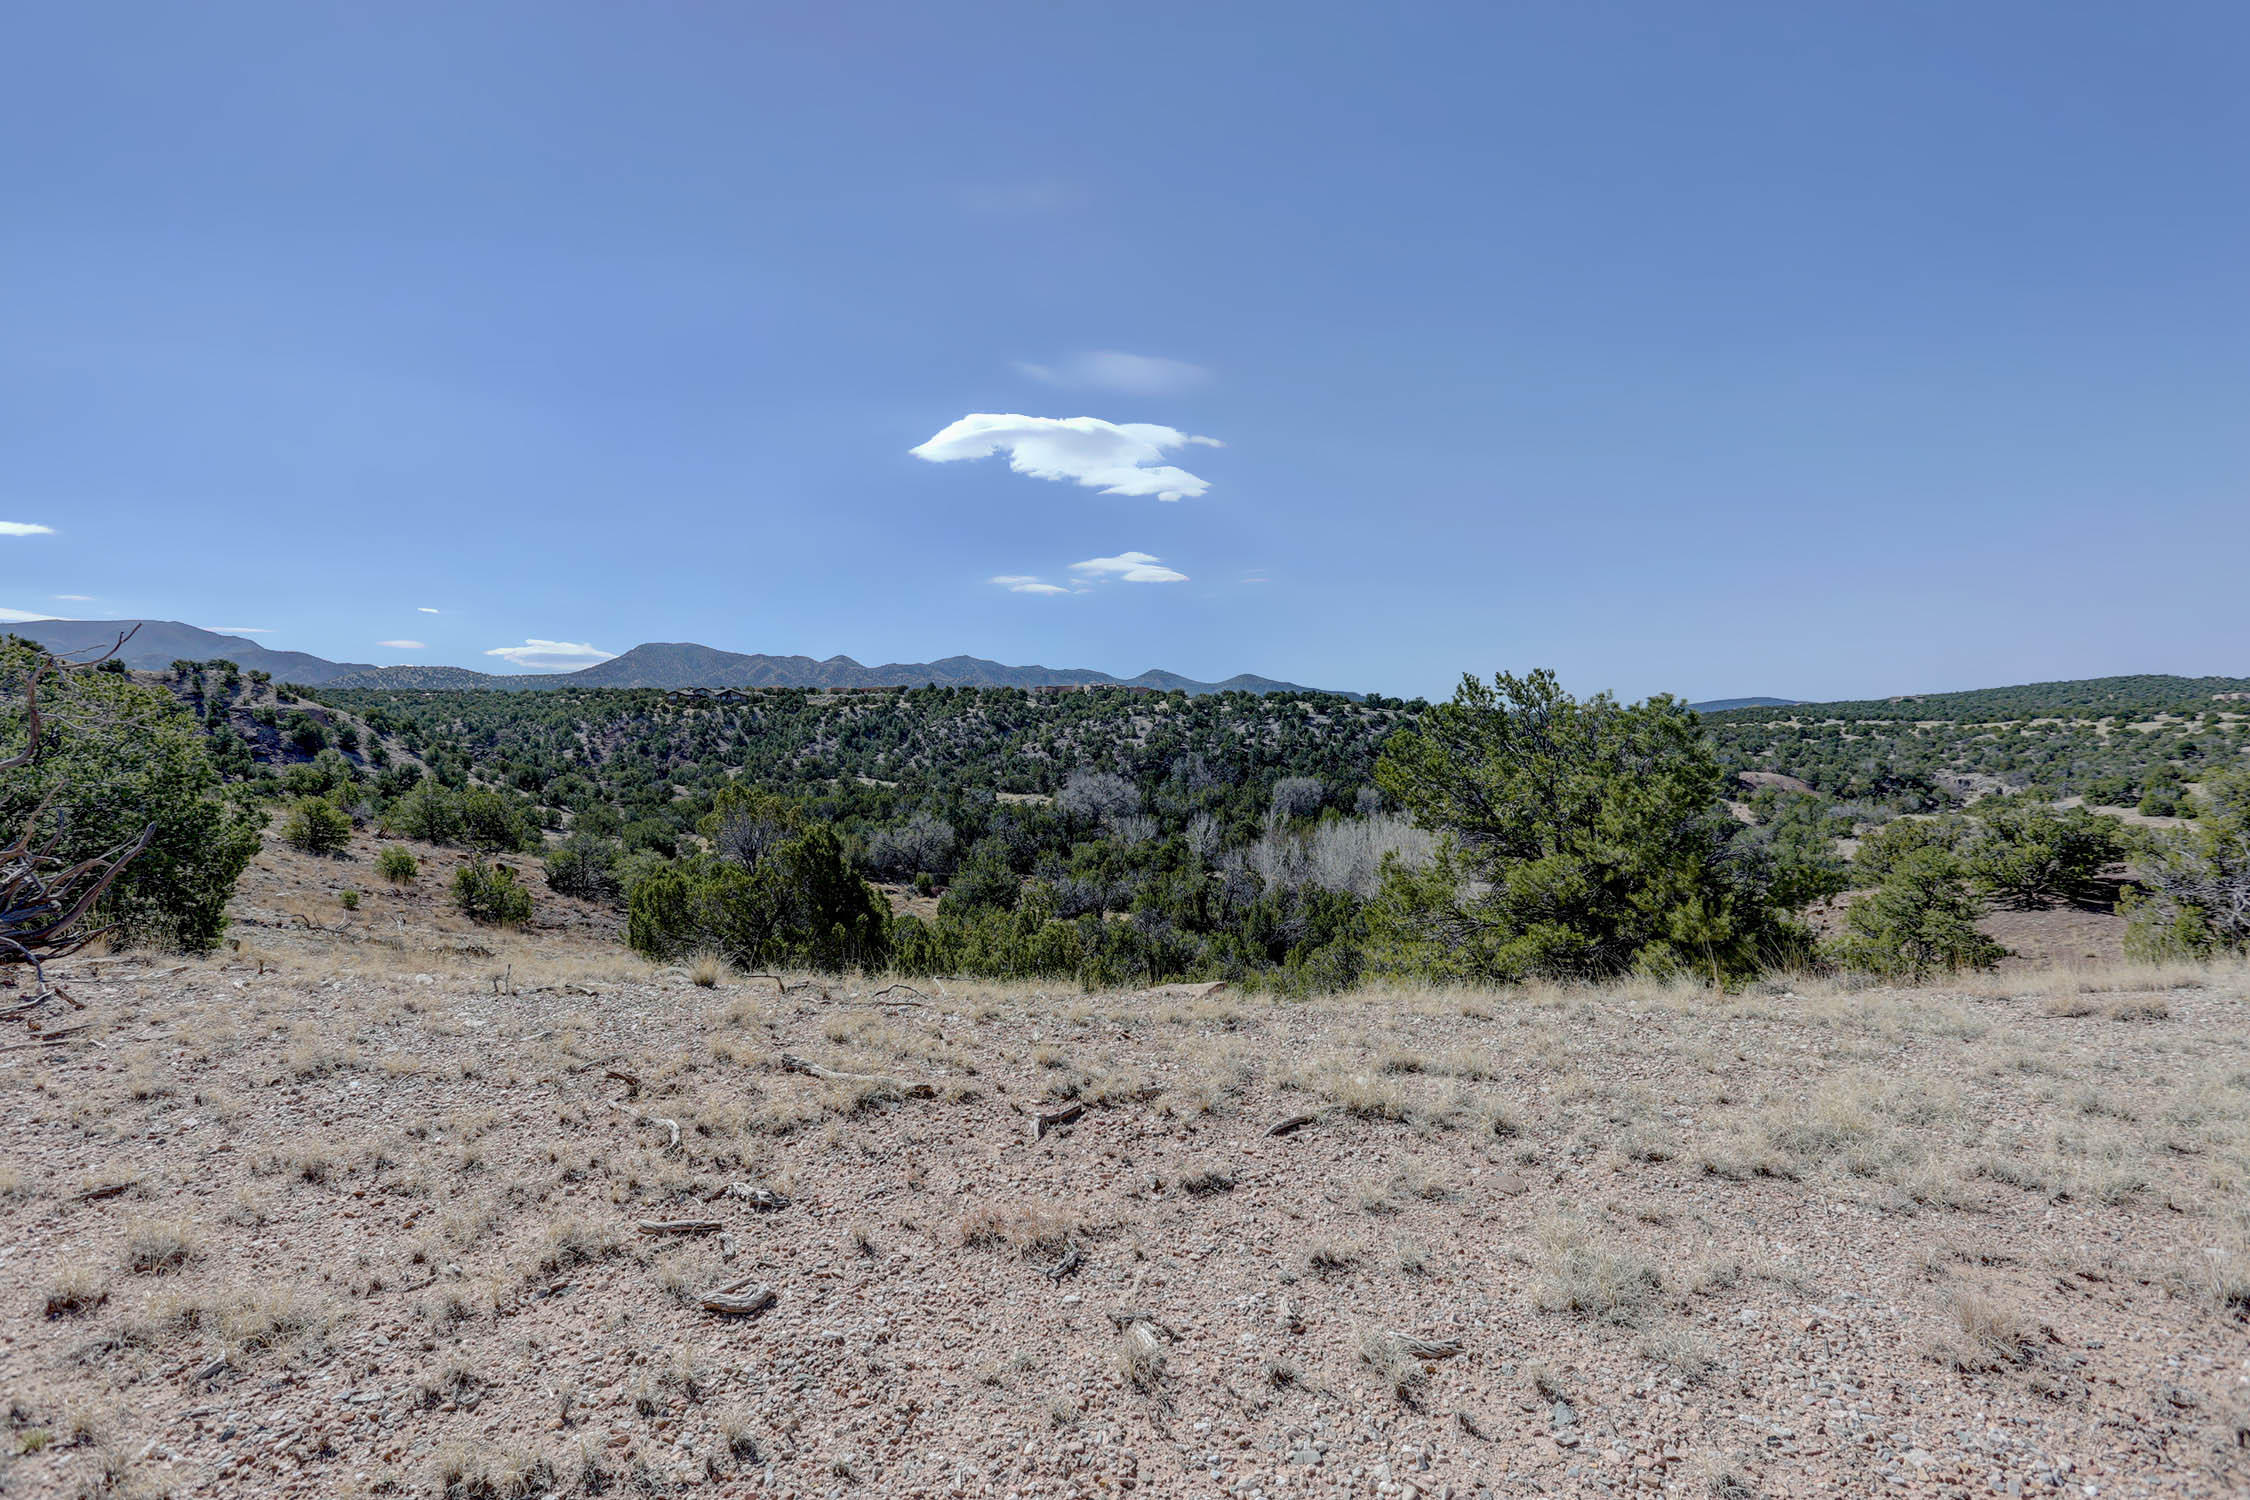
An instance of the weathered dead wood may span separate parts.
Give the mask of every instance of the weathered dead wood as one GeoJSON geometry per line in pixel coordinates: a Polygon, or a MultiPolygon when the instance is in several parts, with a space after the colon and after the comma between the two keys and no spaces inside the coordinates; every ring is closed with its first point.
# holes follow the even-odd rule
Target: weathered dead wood
{"type": "Polygon", "coordinates": [[[875,1001],[885,1001],[885,997],[896,991],[904,990],[914,998],[888,1001],[884,1003],[903,1005],[929,1003],[931,998],[916,988],[903,982],[896,982],[873,993],[868,999],[875,1001]]]}
{"type": "Polygon", "coordinates": [[[1065,1253],[1055,1265],[1041,1269],[1041,1274],[1049,1280],[1058,1282],[1074,1273],[1083,1265],[1085,1258],[1082,1252],[1075,1247],[1065,1253]]]}
{"type": "Polygon", "coordinates": [[[1074,1102],[1061,1109],[1052,1112],[1039,1114],[1036,1118],[1035,1140],[1041,1138],[1051,1130],[1073,1123],[1085,1114],[1086,1106],[1081,1102],[1074,1102]]]}
{"type": "Polygon", "coordinates": [[[1393,1331],[1388,1336],[1395,1348],[1408,1358],[1420,1360],[1437,1360],[1455,1357],[1463,1352],[1464,1347],[1461,1341],[1453,1339],[1426,1339],[1414,1335],[1393,1331]]]}
{"type": "Polygon", "coordinates": [[[736,1183],[726,1186],[707,1196],[704,1201],[709,1202],[724,1198],[747,1201],[753,1209],[762,1212],[772,1212],[788,1207],[791,1199],[767,1187],[736,1183]]]}
{"type": "Polygon", "coordinates": [[[1302,1113],[1287,1117],[1270,1127],[1266,1133],[1269,1138],[1285,1137],[1318,1121],[1319,1117],[1318,1113],[1302,1113]]]}
{"type": "Polygon", "coordinates": [[[771,1286],[754,1284],[755,1277],[747,1277],[702,1294],[699,1304],[703,1310],[730,1316],[753,1316],[772,1306],[778,1299],[778,1294],[771,1286]]]}
{"type": "Polygon", "coordinates": [[[761,973],[743,974],[743,981],[762,979],[770,981],[776,985],[778,993],[784,996],[803,990],[815,990],[824,1000],[832,998],[827,988],[815,980],[788,981],[777,975],[761,973]]]}
{"type": "Polygon", "coordinates": [[[639,1220],[637,1227],[641,1234],[654,1236],[675,1234],[684,1235],[711,1233],[720,1231],[725,1227],[722,1221],[712,1219],[652,1220],[639,1220]]]}
{"type": "Polygon", "coordinates": [[[76,1195],[74,1201],[84,1203],[99,1201],[117,1197],[122,1195],[140,1184],[143,1179],[137,1178],[126,1181],[91,1189],[76,1195]]]}
{"type": "Polygon", "coordinates": [[[929,1099],[936,1097],[935,1084],[881,1075],[851,1073],[825,1068],[785,1052],[777,1057],[778,1065],[785,1071],[794,1072],[826,1081],[876,1085],[898,1090],[904,1098],[929,1099]]]}
{"type": "Polygon", "coordinates": [[[84,1031],[84,1027],[75,1027],[67,1034],[51,1034],[32,1041],[13,1044],[0,1048],[0,1052],[11,1052],[61,1044],[72,1039],[76,1033],[84,1031]]]}
{"type": "Polygon", "coordinates": [[[636,1097],[640,1091],[641,1083],[638,1076],[615,1069],[607,1069],[604,1077],[624,1082],[628,1087],[628,1098],[636,1097]]]}

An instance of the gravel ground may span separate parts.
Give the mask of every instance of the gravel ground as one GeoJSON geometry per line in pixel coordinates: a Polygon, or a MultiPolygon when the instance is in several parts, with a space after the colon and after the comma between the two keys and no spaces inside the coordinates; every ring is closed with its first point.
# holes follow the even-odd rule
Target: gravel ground
{"type": "Polygon", "coordinates": [[[206,961],[81,959],[68,982],[86,1011],[40,1018],[89,1030],[0,1054],[12,1148],[0,1173],[0,1387],[10,1402],[0,1492],[25,1495],[687,1494],[886,1495],[2227,1495],[2250,1486],[2250,972],[2103,970],[2006,975],[1951,991],[1769,985],[1738,997],[1659,989],[1375,993],[1302,1004],[1194,990],[1100,996],[950,982],[877,996],[880,981],[793,985],[640,966],[584,911],[518,935],[475,933],[444,915],[431,890],[370,891],[364,871],[270,852],[244,890],[242,945],[206,961]],[[705,1311],[703,1294],[733,1285],[777,1294],[754,1316],[705,1311]],[[345,923],[332,893],[356,880],[364,905],[345,923]],[[643,1220],[716,1225],[646,1234],[643,1220]]]}

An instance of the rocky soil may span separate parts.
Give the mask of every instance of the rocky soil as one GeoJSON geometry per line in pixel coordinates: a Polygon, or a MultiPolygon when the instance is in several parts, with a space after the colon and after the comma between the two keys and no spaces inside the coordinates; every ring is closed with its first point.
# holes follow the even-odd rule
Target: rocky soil
{"type": "Polygon", "coordinates": [[[66,980],[84,1011],[49,1010],[0,1057],[10,1148],[0,1169],[0,1388],[8,1402],[0,1491],[13,1495],[1453,1495],[2233,1495],[2250,1485],[2250,972],[2057,969],[1926,991],[1771,985],[1730,998],[1689,990],[1376,992],[1307,1004],[1197,991],[1092,995],[954,983],[903,989],[655,970],[617,950],[596,914],[542,901],[550,925],[507,936],[469,930],[437,900],[442,856],[403,894],[377,888],[366,845],[346,865],[269,852],[244,890],[240,944],[208,960],[80,959],[66,980]],[[776,1295],[747,1317],[702,1306],[726,1287],[776,1295]]]}

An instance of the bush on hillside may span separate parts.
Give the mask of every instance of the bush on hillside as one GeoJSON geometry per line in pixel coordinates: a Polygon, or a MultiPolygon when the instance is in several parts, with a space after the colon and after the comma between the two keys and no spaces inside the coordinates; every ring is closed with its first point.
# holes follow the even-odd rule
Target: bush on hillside
{"type": "Polygon", "coordinates": [[[1976,927],[1985,903],[1970,889],[1968,868],[1960,856],[1938,847],[1922,847],[1894,862],[1880,887],[1857,898],[1849,908],[1846,934],[1830,947],[1831,957],[1842,967],[1856,972],[1919,981],[1936,974],[1991,968],[2007,951],[1976,927]]]}
{"type": "Polygon", "coordinates": [[[458,909],[477,922],[496,925],[513,925],[528,920],[532,912],[532,895],[518,880],[512,868],[497,864],[471,863],[458,868],[452,887],[453,900],[458,909]]]}
{"type": "Polygon", "coordinates": [[[1973,809],[1980,830],[1963,851],[1970,881],[1985,896],[2020,906],[2044,906],[2086,893],[2104,866],[2124,856],[2124,827],[2115,818],[2093,814],[2081,808],[2059,810],[2038,800],[1989,800],[1973,809]]]}
{"type": "Polygon", "coordinates": [[[550,851],[544,861],[548,887],[559,894],[590,900],[615,900],[622,894],[622,887],[617,871],[620,850],[615,843],[579,832],[570,836],[550,851]]]}
{"type": "Polygon", "coordinates": [[[305,797],[292,807],[283,825],[283,838],[293,847],[304,853],[322,856],[340,854],[348,847],[353,827],[351,818],[333,803],[321,797],[305,797]]]}

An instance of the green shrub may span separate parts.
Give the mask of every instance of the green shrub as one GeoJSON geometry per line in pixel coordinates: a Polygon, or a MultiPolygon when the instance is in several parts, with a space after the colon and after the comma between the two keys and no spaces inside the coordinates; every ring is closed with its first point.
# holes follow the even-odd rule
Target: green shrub
{"type": "Polygon", "coordinates": [[[1863,876],[1879,882],[1912,855],[1931,850],[1949,853],[1957,852],[1970,835],[1970,824],[1958,815],[1898,818],[1865,835],[1853,857],[1853,866],[1863,876]]]}
{"type": "Polygon", "coordinates": [[[396,845],[387,845],[378,852],[375,864],[378,875],[393,885],[405,885],[411,883],[418,875],[418,862],[410,852],[396,845]]]}
{"type": "Polygon", "coordinates": [[[505,865],[476,863],[462,866],[456,873],[451,890],[455,905],[473,920],[486,924],[513,925],[529,919],[532,911],[531,894],[519,882],[513,870],[505,865]]]}
{"type": "Polygon", "coordinates": [[[426,843],[451,844],[458,840],[462,827],[458,800],[444,788],[423,779],[394,800],[384,815],[383,824],[386,831],[426,843]]]}
{"type": "MultiPolygon", "coordinates": [[[[53,853],[72,864],[127,843],[153,824],[148,847],[128,865],[91,914],[95,925],[116,924],[119,939],[205,953],[217,946],[226,925],[225,909],[238,877],[257,850],[264,813],[227,798],[199,727],[164,690],[140,686],[119,673],[83,671],[45,680],[40,697],[50,725],[70,724],[32,763],[0,775],[0,828],[13,834],[46,802],[32,833],[37,844],[59,838],[53,853]]],[[[0,642],[0,755],[12,755],[22,744],[24,723],[22,682],[45,654],[21,641],[0,642]]]]}
{"type": "Polygon", "coordinates": [[[281,727],[285,745],[309,758],[329,744],[328,730],[317,720],[303,710],[296,710],[284,717],[281,727]]]}
{"type": "Polygon", "coordinates": [[[2103,867],[2124,854],[2124,829],[2116,819],[2076,809],[2060,810],[2033,800],[1987,801],[1973,811],[1981,830],[1964,848],[1967,871],[1973,885],[1986,896],[2025,906],[2041,906],[2085,892],[2103,867]]]}
{"type": "Polygon", "coordinates": [[[2119,905],[2128,918],[2126,950],[2130,956],[2151,959],[2250,954],[2250,766],[2208,774],[2201,786],[2209,804],[2193,827],[2156,832],[2147,855],[2135,868],[2137,886],[2119,905]]]}
{"type": "Polygon", "coordinates": [[[339,900],[342,907],[347,911],[356,911],[361,903],[361,894],[355,889],[346,888],[339,893],[339,900]]]}
{"type": "Polygon", "coordinates": [[[1856,899],[1848,909],[1847,934],[1833,945],[1830,953],[1841,966],[1854,971],[1919,981],[1935,973],[1991,968],[2007,951],[1976,927],[1984,904],[1969,888],[1967,869],[1961,857],[1939,848],[1925,847],[1898,859],[1879,888],[1856,899]]]}
{"type": "Polygon", "coordinates": [[[1598,978],[1630,971],[1697,974],[1718,982],[1752,973],[1801,941],[1776,886],[1777,865],[1736,842],[1743,828],[1727,811],[1717,756],[1695,713],[1667,696],[1628,706],[1603,695],[1579,703],[1544,669],[1524,679],[1501,673],[1488,685],[1466,677],[1451,702],[1429,709],[1420,726],[1385,740],[1376,771],[1377,786],[1441,839],[1435,859],[1418,869],[1386,856],[1382,886],[1368,913],[1378,962],[1394,972],[1439,981],[1503,982],[1530,977],[1598,978]]]}
{"type": "Polygon", "coordinates": [[[708,950],[745,969],[786,965],[831,971],[881,965],[889,950],[889,913],[881,897],[853,870],[840,839],[828,827],[816,825],[767,849],[753,869],[705,855],[675,862],[642,879],[630,889],[627,937],[633,948],[664,961],[708,950]]]}
{"type": "Polygon", "coordinates": [[[351,818],[326,798],[306,797],[294,804],[284,824],[282,837],[294,848],[312,855],[334,855],[342,852],[348,847],[352,831],[351,818]]]}
{"type": "Polygon", "coordinates": [[[459,840],[466,848],[483,853],[500,853],[536,850],[540,845],[540,837],[518,802],[500,792],[486,789],[470,789],[459,794],[458,802],[461,822],[459,840]]]}
{"type": "Polygon", "coordinates": [[[560,894],[593,900],[614,900],[622,894],[622,887],[617,872],[619,850],[613,843],[585,834],[574,834],[552,850],[545,860],[546,879],[550,889],[560,894]]]}

